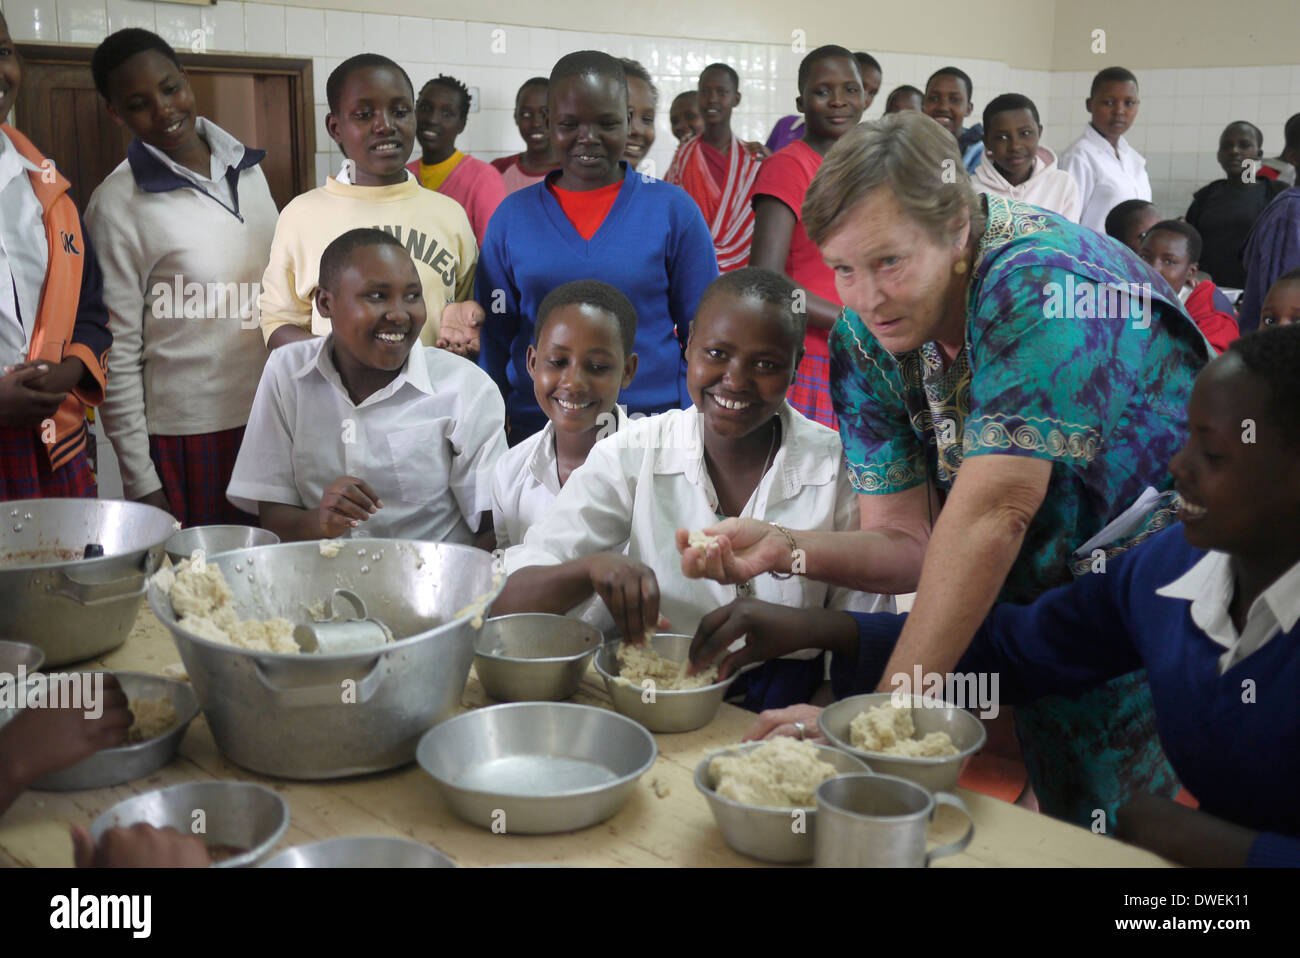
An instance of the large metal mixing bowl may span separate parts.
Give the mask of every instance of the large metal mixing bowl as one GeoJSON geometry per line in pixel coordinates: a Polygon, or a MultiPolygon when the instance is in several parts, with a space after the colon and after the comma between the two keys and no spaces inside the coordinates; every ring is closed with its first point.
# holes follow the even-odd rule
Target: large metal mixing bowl
{"type": "Polygon", "coordinates": [[[484,610],[502,587],[493,577],[491,554],[468,546],[390,539],[347,540],[336,557],[323,556],[316,541],[265,546],[224,553],[207,561],[221,569],[234,594],[234,604],[241,619],[281,617],[298,624],[312,621],[309,607],[327,598],[335,588],[349,588],[364,600],[371,614],[389,627],[398,641],[378,648],[338,654],[284,654],[253,652],[201,637],[178,626],[170,601],[155,581],[148,589],[149,605],[173,637],[218,746],[234,763],[263,774],[298,779],[328,779],[383,770],[412,762],[421,734],[458,711],[473,657],[473,641],[484,610]]]}
{"type": "Polygon", "coordinates": [[[0,620],[0,636],[36,646],[45,653],[47,668],[90,658],[121,645],[135,623],[147,575],[156,568],[163,554],[163,544],[174,530],[174,517],[160,509],[139,503],[113,500],[51,498],[0,503],[0,620]],[[83,559],[87,544],[102,547],[102,556],[83,559]]]}

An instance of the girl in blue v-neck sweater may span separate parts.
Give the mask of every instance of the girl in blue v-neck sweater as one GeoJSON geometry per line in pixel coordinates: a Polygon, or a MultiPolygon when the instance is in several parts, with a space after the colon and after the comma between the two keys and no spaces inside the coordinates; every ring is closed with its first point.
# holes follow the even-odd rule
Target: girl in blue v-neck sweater
{"type": "Polygon", "coordinates": [[[678,187],[638,174],[620,160],[627,134],[626,80],[620,63],[604,54],[585,51],[561,58],[551,76],[548,107],[553,144],[563,166],[543,181],[508,196],[493,215],[483,241],[476,277],[476,299],[486,312],[479,363],[500,386],[506,399],[510,444],[515,444],[542,428],[547,420],[537,404],[524,361],[538,307],[549,291],[571,280],[596,279],[614,286],[631,301],[639,317],[634,350],[640,356],[637,377],[618,399],[634,415],[690,407],[683,355],[689,324],[703,291],[719,275],[712,240],[697,204],[678,187]],[[566,211],[576,194],[606,189],[621,181],[617,194],[589,239],[585,239],[566,211]]]}

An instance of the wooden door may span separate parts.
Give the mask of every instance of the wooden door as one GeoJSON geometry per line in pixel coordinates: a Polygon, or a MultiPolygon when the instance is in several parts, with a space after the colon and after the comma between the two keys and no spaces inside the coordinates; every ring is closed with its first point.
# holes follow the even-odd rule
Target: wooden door
{"type": "MultiPolygon", "coordinates": [[[[311,102],[311,60],[283,58],[180,54],[194,91],[197,110],[249,146],[267,151],[262,167],[278,209],[313,186],[315,149],[311,102]]],[[[97,185],[124,159],[131,135],[109,117],[95,90],[89,64],[93,48],[19,44],[24,76],[15,105],[15,123],[72,182],[72,197],[82,211],[97,185]]]]}

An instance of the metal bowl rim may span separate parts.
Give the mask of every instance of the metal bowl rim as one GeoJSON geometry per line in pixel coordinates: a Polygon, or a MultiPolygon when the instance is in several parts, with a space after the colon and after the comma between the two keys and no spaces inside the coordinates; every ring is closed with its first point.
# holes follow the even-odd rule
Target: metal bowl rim
{"type": "MultiPolygon", "coordinates": [[[[165,553],[175,562],[182,561],[190,558],[190,554],[180,553],[167,548],[167,543],[178,536],[200,529],[247,529],[273,536],[275,541],[259,544],[265,546],[282,544],[282,540],[273,532],[262,527],[244,526],[236,524],[209,524],[211,525],[191,526],[173,531],[163,544],[165,553]]],[[[220,556],[232,551],[237,551],[242,548],[255,548],[259,545],[252,546],[241,546],[230,549],[225,549],[215,552],[204,551],[205,558],[220,556]]]]}
{"type": "Polygon", "coordinates": [[[824,718],[827,711],[859,698],[864,698],[868,695],[887,694],[892,693],[868,693],[843,699],[827,707],[818,717],[818,725],[821,732],[838,748],[866,761],[874,759],[892,762],[898,762],[919,767],[933,768],[961,760],[976,752],[986,744],[987,732],[980,720],[965,709],[942,700],[939,705],[933,704],[920,707],[924,708],[943,708],[966,714],[975,722],[979,733],[975,743],[953,755],[938,757],[918,757],[894,755],[887,753],[867,751],[856,747],[836,736],[827,729],[824,718]]]}
{"type": "MultiPolygon", "coordinates": [[[[165,537],[148,545],[123,552],[91,558],[69,559],[37,564],[7,565],[0,567],[0,573],[27,573],[53,571],[73,566],[80,570],[99,570],[113,563],[120,563],[136,554],[147,555],[159,548],[177,531],[169,526],[165,537]]],[[[157,507],[142,503],[125,500],[84,499],[69,497],[51,497],[49,498],[7,501],[3,505],[18,508],[30,503],[41,504],[64,501],[85,502],[117,502],[153,510],[168,517],[174,524],[175,520],[170,514],[157,507]]],[[[150,569],[136,570],[147,579],[150,569]]]]}
{"type": "MultiPolygon", "coordinates": [[[[694,689],[655,689],[655,696],[683,696],[703,693],[727,687],[739,677],[740,671],[734,671],[731,675],[714,683],[694,689]]],[[[619,676],[610,674],[602,667],[598,655],[594,663],[595,668],[609,686],[617,685],[621,688],[639,690],[643,687],[631,683],[624,685],[615,681],[619,676]]],[[[623,640],[612,640],[597,647],[597,653],[604,648],[610,648],[615,656],[623,640]]],[[[609,690],[612,697],[612,689],[609,690]]]]}
{"type": "MultiPolygon", "coordinates": [[[[752,810],[783,813],[788,816],[790,812],[798,810],[813,811],[817,808],[816,804],[804,806],[770,806],[745,804],[718,794],[716,789],[705,784],[705,777],[709,765],[714,758],[726,755],[737,754],[738,748],[743,755],[766,743],[761,742],[743,743],[721,748],[707,754],[697,765],[694,777],[696,788],[711,802],[716,802],[725,806],[739,810],[752,810]]],[[[834,778],[852,774],[876,774],[864,762],[855,755],[849,754],[848,757],[863,766],[862,771],[841,772],[837,770],[834,778]]],[[[820,749],[826,749],[846,755],[844,750],[832,745],[823,745],[819,743],[812,743],[820,749]]]]}
{"type": "Polygon", "coordinates": [[[613,710],[578,703],[556,702],[530,702],[502,703],[471,710],[441,722],[422,735],[416,749],[416,760],[422,770],[441,786],[469,796],[525,800],[573,799],[611,791],[635,782],[653,767],[658,757],[658,747],[653,735],[643,725],[613,710]],[[650,754],[646,763],[634,771],[607,783],[545,796],[492,792],[466,788],[448,781],[433,772],[422,758],[426,742],[436,733],[458,722],[491,710],[526,708],[540,707],[589,711],[626,723],[649,742],[650,754]]]}
{"type": "Polygon", "coordinates": [[[376,841],[415,847],[426,852],[431,851],[447,861],[451,867],[459,867],[450,856],[433,846],[412,838],[395,836],[367,835],[346,835],[313,841],[289,847],[267,858],[257,867],[279,867],[272,864],[282,857],[294,852],[304,853],[311,849],[320,848],[342,842],[359,840],[376,841]]]}
{"type": "Polygon", "coordinates": [[[201,712],[196,693],[189,682],[156,673],[151,673],[132,670],[82,669],[78,672],[110,674],[116,676],[125,675],[163,681],[166,684],[183,690],[183,694],[188,695],[188,706],[186,711],[190,713],[187,719],[178,711],[178,723],[157,737],[137,743],[101,749],[93,755],[97,756],[104,755],[124,758],[133,756],[148,747],[157,745],[177,732],[184,733],[188,726],[201,712]]]}
{"type": "MultiPolygon", "coordinates": [[[[395,650],[403,650],[473,620],[476,616],[471,614],[451,619],[432,630],[377,647],[358,651],[321,654],[304,652],[286,653],[254,651],[230,644],[201,637],[181,627],[168,602],[165,608],[166,619],[162,613],[162,601],[165,597],[150,577],[146,577],[145,596],[152,611],[164,628],[201,647],[253,659],[257,661],[283,662],[321,661],[336,664],[371,662],[395,650]]],[[[283,542],[214,554],[211,559],[225,559],[234,553],[259,549],[273,549],[300,547],[307,543],[315,544],[317,539],[293,542],[283,542]]],[[[430,540],[384,539],[348,540],[399,544],[424,543],[483,553],[481,549],[454,543],[437,543],[430,540]]],[[[485,614],[505,586],[505,577],[500,577],[499,581],[495,580],[488,592],[477,598],[482,599],[482,610],[477,614],[487,621],[485,614]]]]}
{"type": "Polygon", "coordinates": [[[26,668],[29,676],[33,673],[41,671],[45,663],[45,651],[38,646],[17,640],[9,639],[0,639],[0,647],[7,646],[11,646],[18,647],[30,650],[36,654],[36,664],[26,668]]]}

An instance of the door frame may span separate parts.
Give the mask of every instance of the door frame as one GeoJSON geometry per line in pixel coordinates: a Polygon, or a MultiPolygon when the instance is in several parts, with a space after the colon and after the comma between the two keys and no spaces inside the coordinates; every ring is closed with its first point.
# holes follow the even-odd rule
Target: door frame
{"type": "MultiPolygon", "coordinates": [[[[227,53],[193,53],[177,50],[177,58],[187,71],[210,74],[240,74],[255,73],[288,76],[291,86],[291,96],[298,105],[297,117],[292,121],[291,138],[296,153],[291,164],[296,180],[295,196],[311,189],[315,179],[315,115],[312,59],[305,58],[227,53]]],[[[85,66],[89,67],[96,47],[88,45],[29,43],[15,43],[21,60],[26,63],[85,66]]],[[[15,123],[23,129],[25,118],[18,114],[15,103],[15,123]]]]}

